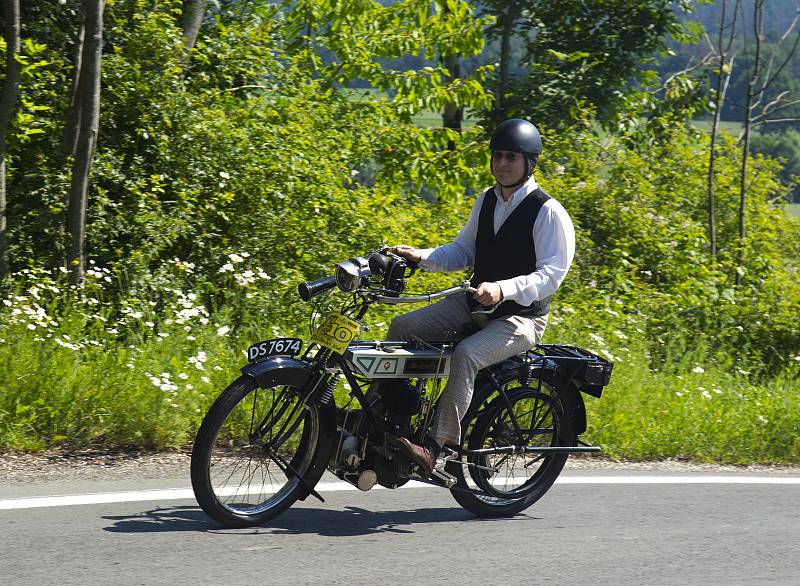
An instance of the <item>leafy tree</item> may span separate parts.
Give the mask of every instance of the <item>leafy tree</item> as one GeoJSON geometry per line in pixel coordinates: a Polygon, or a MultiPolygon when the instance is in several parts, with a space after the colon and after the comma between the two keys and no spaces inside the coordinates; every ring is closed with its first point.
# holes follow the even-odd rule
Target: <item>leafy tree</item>
{"type": "Polygon", "coordinates": [[[750,146],[752,152],[769,156],[782,162],[782,168],[780,172],[780,178],[787,191],[789,200],[800,201],[799,187],[797,182],[800,177],[800,131],[793,128],[788,128],[781,132],[773,132],[753,135],[750,146]]]}
{"type": "Polygon", "coordinates": [[[669,0],[603,0],[599,2],[532,0],[522,3],[519,20],[515,18],[516,3],[509,4],[499,17],[503,27],[515,26],[527,41],[523,61],[524,75],[513,80],[495,79],[494,83],[503,87],[500,112],[487,111],[486,116],[491,119],[524,116],[553,128],[562,128],[578,119],[583,108],[590,107],[596,111],[599,120],[610,125],[625,103],[626,91],[632,81],[646,81],[650,79],[640,66],[651,61],[655,53],[664,47],[666,33],[681,34],[669,0]]]}

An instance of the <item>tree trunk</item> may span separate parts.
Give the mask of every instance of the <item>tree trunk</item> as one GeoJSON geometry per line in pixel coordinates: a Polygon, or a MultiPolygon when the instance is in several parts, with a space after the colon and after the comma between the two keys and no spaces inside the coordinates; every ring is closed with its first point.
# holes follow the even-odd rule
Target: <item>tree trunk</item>
{"type": "Polygon", "coordinates": [[[4,14],[6,26],[4,33],[7,45],[5,77],[0,98],[0,280],[5,278],[10,272],[7,244],[7,201],[6,176],[7,139],[11,118],[17,101],[21,67],[17,59],[20,49],[20,9],[19,0],[4,0],[4,14]]]}
{"type": "Polygon", "coordinates": [[[755,89],[760,73],[761,47],[763,39],[763,6],[764,0],[756,0],[754,6],[754,31],[756,48],[754,58],[753,72],[748,82],[745,106],[745,125],[743,137],[740,185],[739,220],[739,249],[735,281],[736,285],[740,285],[742,281],[746,238],[746,222],[745,218],[746,206],[746,176],[753,117],[752,114],[754,97],[756,93],[755,89]]]}
{"type": "MultiPolygon", "coordinates": [[[[444,127],[461,132],[462,128],[463,109],[457,104],[453,102],[449,102],[444,106],[442,118],[444,127]]],[[[460,65],[458,55],[448,55],[443,58],[444,65],[448,73],[446,79],[447,83],[452,83],[460,77],[460,65]]],[[[455,147],[454,141],[448,141],[448,150],[453,150],[455,147]]]]}
{"type": "MultiPolygon", "coordinates": [[[[449,102],[444,105],[442,116],[443,127],[454,130],[460,133],[462,129],[463,108],[454,102],[449,102]]],[[[457,54],[441,55],[441,61],[446,71],[446,83],[449,84],[460,78],[460,66],[459,57],[457,54]]],[[[448,142],[447,150],[455,150],[455,145],[452,140],[448,142]]],[[[445,3],[443,9],[443,14],[449,14],[450,10],[445,3]]]]}
{"type": "Polygon", "coordinates": [[[498,124],[507,118],[507,103],[506,96],[508,92],[509,68],[511,56],[511,41],[514,30],[514,26],[518,17],[519,7],[517,2],[510,2],[501,17],[502,27],[500,49],[499,76],[496,99],[495,120],[498,124]]]}
{"type": "Polygon", "coordinates": [[[67,214],[67,260],[70,271],[70,280],[73,285],[83,284],[85,273],[85,239],[89,178],[97,138],[99,117],[101,59],[104,0],[82,0],[85,31],[81,71],[78,86],[80,109],[80,123],[76,150],[72,168],[72,176],[67,214]]]}
{"type": "Polygon", "coordinates": [[[85,26],[83,21],[80,26],[79,36],[76,43],[73,80],[71,91],[71,96],[70,105],[66,114],[62,150],[65,157],[70,156],[75,156],[78,134],[81,120],[80,119],[81,109],[79,99],[78,83],[80,79],[82,63],[82,57],[85,33],[85,26]]]}
{"type": "Polygon", "coordinates": [[[723,0],[717,49],[719,53],[718,75],[715,96],[714,117],[711,131],[708,176],[708,214],[710,255],[712,260],[716,259],[717,254],[716,237],[716,224],[714,182],[715,176],[716,142],[719,130],[721,113],[724,102],[732,67],[733,60],[726,61],[730,51],[736,30],[737,17],[740,0],[736,0],[733,10],[733,16],[730,24],[730,28],[727,46],[723,46],[723,39],[726,26],[726,18],[727,0],[723,0]]]}
{"type": "Polygon", "coordinates": [[[184,44],[187,52],[192,50],[196,42],[197,37],[202,24],[208,0],[184,0],[181,23],[184,37],[184,44]]]}

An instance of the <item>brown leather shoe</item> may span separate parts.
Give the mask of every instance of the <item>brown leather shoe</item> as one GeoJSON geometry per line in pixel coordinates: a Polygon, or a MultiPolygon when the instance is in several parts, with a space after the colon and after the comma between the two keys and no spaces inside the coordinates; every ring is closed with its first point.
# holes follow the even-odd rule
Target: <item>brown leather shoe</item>
{"type": "Polygon", "coordinates": [[[420,470],[426,478],[431,475],[435,461],[433,454],[425,447],[413,443],[403,436],[396,438],[397,443],[411,460],[419,466],[420,470]]]}

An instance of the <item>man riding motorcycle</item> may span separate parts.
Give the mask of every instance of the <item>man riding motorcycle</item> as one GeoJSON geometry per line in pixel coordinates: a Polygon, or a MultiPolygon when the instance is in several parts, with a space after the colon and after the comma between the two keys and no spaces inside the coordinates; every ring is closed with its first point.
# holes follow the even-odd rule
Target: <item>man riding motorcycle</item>
{"type": "Polygon", "coordinates": [[[446,299],[432,305],[398,316],[391,323],[387,339],[441,341],[448,334],[479,328],[459,342],[454,351],[449,378],[441,397],[431,434],[421,446],[399,437],[398,444],[426,475],[430,474],[442,446],[460,443],[460,423],[470,405],[477,370],[525,351],[540,341],[546,327],[551,298],[566,276],[574,256],[575,238],[572,222],[563,206],[539,187],[533,174],[542,146],[541,136],[534,125],[522,119],[509,119],[496,126],[490,141],[491,171],[497,183],[478,197],[465,224],[452,242],[430,249],[419,249],[406,245],[392,247],[395,253],[419,264],[422,269],[438,272],[451,272],[473,267],[472,285],[476,292],[464,297],[446,299]]]}

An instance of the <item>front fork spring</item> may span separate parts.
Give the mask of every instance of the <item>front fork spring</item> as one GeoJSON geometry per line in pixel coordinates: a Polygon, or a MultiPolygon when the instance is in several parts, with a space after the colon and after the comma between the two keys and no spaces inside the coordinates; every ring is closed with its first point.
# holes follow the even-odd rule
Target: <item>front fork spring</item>
{"type": "Polygon", "coordinates": [[[319,403],[322,405],[326,405],[333,401],[334,391],[338,382],[340,374],[334,374],[329,377],[319,394],[319,403]]]}

